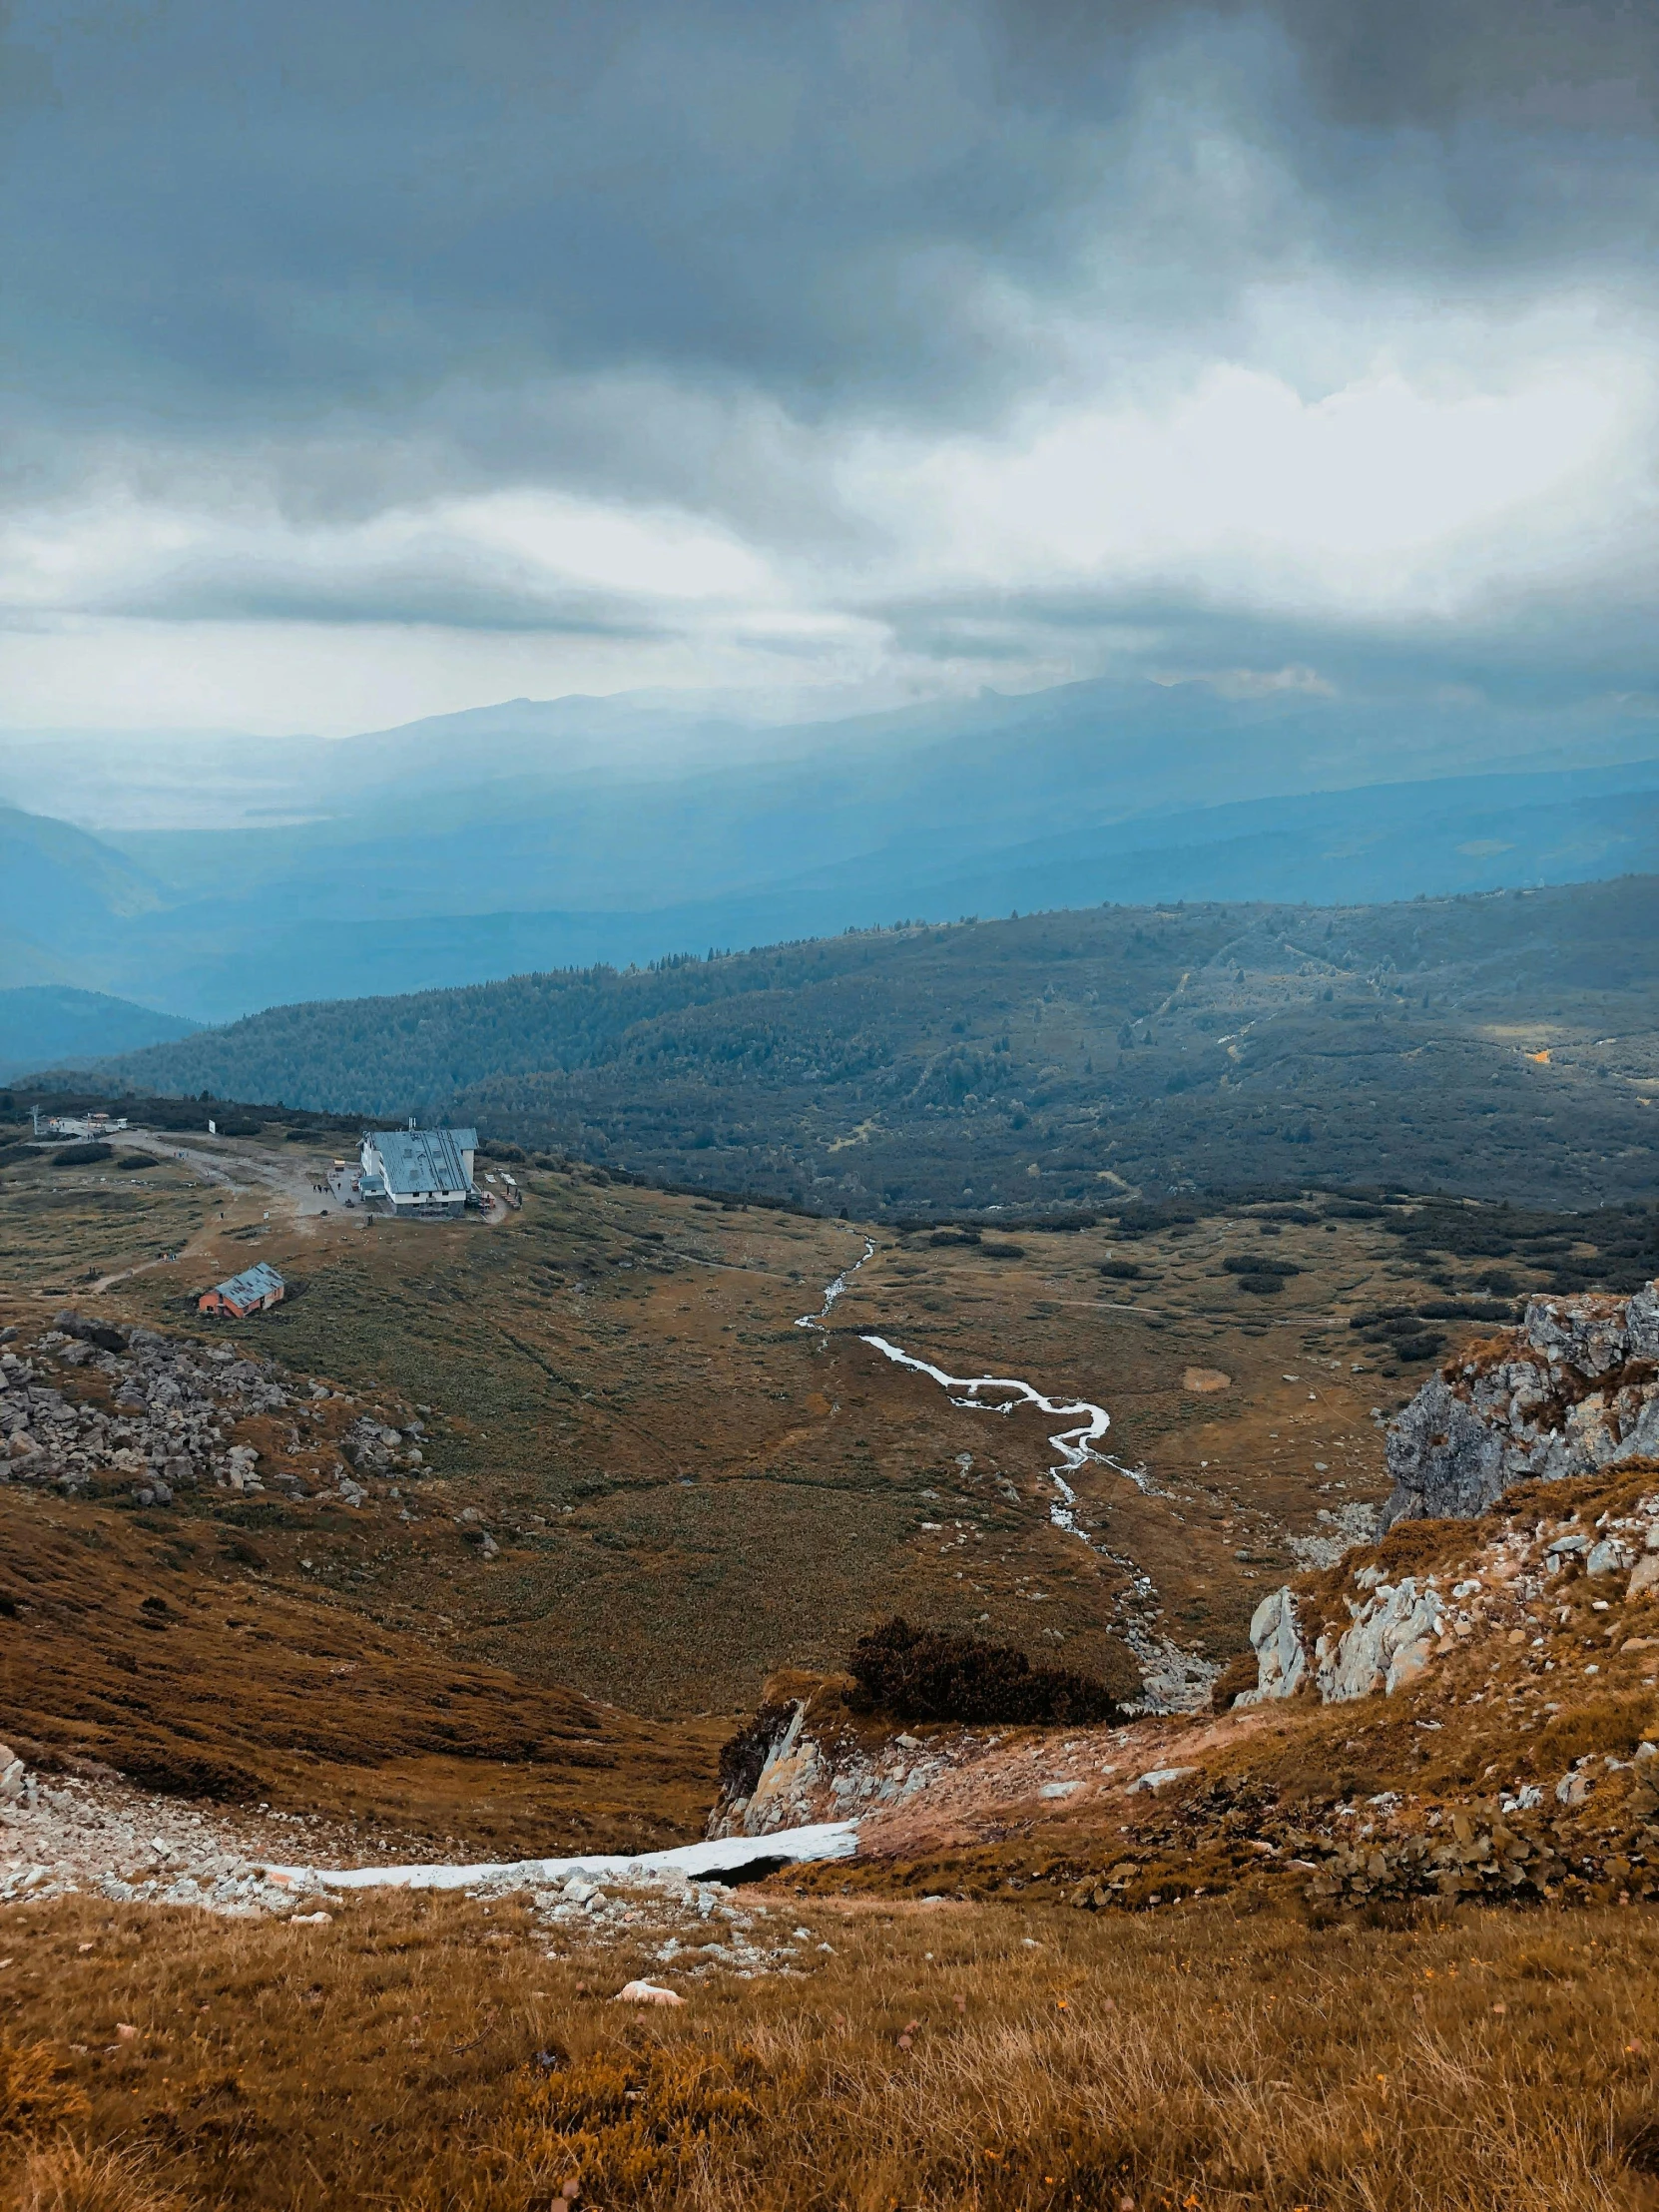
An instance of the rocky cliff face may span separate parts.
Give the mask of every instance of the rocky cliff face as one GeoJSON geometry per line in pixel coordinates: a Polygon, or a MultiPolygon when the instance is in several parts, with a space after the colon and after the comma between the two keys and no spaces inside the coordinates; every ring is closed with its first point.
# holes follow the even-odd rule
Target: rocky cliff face
{"type": "MultiPolygon", "coordinates": [[[[1302,1589],[1288,1585],[1264,1598],[1253,1617],[1250,1633],[1258,1664],[1258,1685],[1234,1700],[1241,1708],[1310,1691],[1324,1704],[1342,1703],[1404,1689],[1460,1647],[1492,1646],[1501,1635],[1510,1661],[1545,1646],[1552,1621],[1559,1628],[1563,1599],[1572,1600],[1579,1584],[1600,1594],[1589,1599],[1591,1613],[1626,1620],[1625,1606],[1659,1591],[1659,1493],[1648,1493],[1587,1523],[1577,1515],[1532,1527],[1521,1521],[1487,1525],[1483,1540],[1455,1571],[1423,1571],[1391,1577],[1370,1558],[1333,1591],[1329,1578],[1302,1589]]],[[[1658,1639],[1629,1646],[1634,1650],[1659,1649],[1658,1639]]],[[[1585,1672],[1599,1676],[1599,1658],[1585,1672]]]]}
{"type": "Polygon", "coordinates": [[[1659,1456],[1659,1286],[1650,1285],[1629,1298],[1533,1299],[1521,1327],[1430,1382],[1390,1424],[1385,1455],[1394,1486],[1384,1511],[1383,1528],[1402,1520],[1478,1516],[1518,1482],[1593,1474],[1626,1459],[1659,1456]]]}
{"type": "MultiPolygon", "coordinates": [[[[1493,1339],[1429,1382],[1390,1423],[1385,1453],[1394,1486],[1384,1511],[1383,1529],[1408,1521],[1477,1519],[1521,1483],[1594,1477],[1623,1464],[1659,1460],[1659,1286],[1649,1285],[1629,1298],[1533,1299],[1520,1328],[1493,1339]]],[[[1541,1625],[1531,1609],[1548,1599],[1554,1580],[1570,1570],[1609,1589],[1608,1577],[1624,1577],[1599,1610],[1659,1588],[1659,1493],[1583,1528],[1573,1518],[1543,1531],[1516,1522],[1489,1540],[1474,1571],[1451,1577],[1430,1572],[1386,1578],[1374,1562],[1358,1566],[1335,1614],[1310,1619],[1313,1588],[1288,1585],[1264,1598],[1250,1625],[1259,1681],[1236,1702],[1251,1705],[1311,1690],[1325,1704],[1397,1691],[1481,1626],[1496,1586],[1514,1607],[1505,1627],[1519,1638],[1541,1625]]]]}

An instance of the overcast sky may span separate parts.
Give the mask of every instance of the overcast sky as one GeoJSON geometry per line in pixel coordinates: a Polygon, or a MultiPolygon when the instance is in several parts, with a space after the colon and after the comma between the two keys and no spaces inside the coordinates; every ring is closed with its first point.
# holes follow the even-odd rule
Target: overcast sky
{"type": "Polygon", "coordinates": [[[1286,0],[1275,8],[1074,0],[14,0],[0,38],[0,724],[349,730],[513,696],[665,686],[894,698],[1112,672],[1204,676],[1226,687],[1623,699],[1655,714],[1659,13],[1650,0],[1286,0]]]}

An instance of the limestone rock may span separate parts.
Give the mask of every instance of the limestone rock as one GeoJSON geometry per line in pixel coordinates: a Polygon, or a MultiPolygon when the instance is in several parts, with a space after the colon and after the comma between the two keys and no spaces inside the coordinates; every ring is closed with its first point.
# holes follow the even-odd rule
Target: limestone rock
{"type": "Polygon", "coordinates": [[[1350,1627],[1333,1641],[1322,1636],[1315,1655],[1316,1679],[1323,1702],[1346,1702],[1381,1692],[1389,1695],[1424,1672],[1442,1625],[1443,1601],[1432,1578],[1403,1577],[1397,1585],[1380,1584],[1357,1613],[1350,1627]]]}
{"type": "Polygon", "coordinates": [[[1473,1404],[1460,1399],[1440,1376],[1433,1377],[1391,1422],[1386,1439],[1386,1461],[1394,1486],[1383,1512],[1384,1528],[1402,1519],[1478,1516],[1500,1496],[1508,1478],[1502,1437],[1473,1404]]]}
{"type": "Polygon", "coordinates": [[[1495,1358],[1488,1355],[1432,1378],[1389,1425],[1385,1455],[1394,1486],[1383,1513],[1384,1529],[1403,1519],[1477,1516],[1519,1481],[1580,1476],[1637,1456],[1659,1454],[1659,1382],[1652,1371],[1659,1358],[1659,1286],[1650,1285],[1630,1298],[1532,1299],[1520,1329],[1509,1333],[1495,1358]]]}
{"type": "Polygon", "coordinates": [[[1235,1702],[1241,1706],[1293,1695],[1308,1675],[1308,1656],[1299,1628],[1294,1592],[1285,1585],[1264,1598],[1253,1613],[1249,1636],[1258,1658],[1258,1685],[1254,1691],[1245,1691],[1235,1702]]]}
{"type": "Polygon", "coordinates": [[[1370,1570],[1359,1579],[1368,1592],[1363,1602],[1348,1601],[1354,1618],[1340,1634],[1323,1633],[1311,1655],[1297,1614],[1294,1590],[1287,1586],[1264,1599],[1253,1617],[1251,1633],[1258,1660],[1258,1686],[1234,1701],[1240,1707],[1290,1695],[1305,1682],[1311,1682],[1323,1703],[1346,1702],[1380,1693],[1389,1695],[1418,1676],[1430,1663],[1435,1640],[1441,1634],[1446,1606],[1433,1577],[1404,1577],[1396,1584],[1370,1581],[1370,1570]]]}

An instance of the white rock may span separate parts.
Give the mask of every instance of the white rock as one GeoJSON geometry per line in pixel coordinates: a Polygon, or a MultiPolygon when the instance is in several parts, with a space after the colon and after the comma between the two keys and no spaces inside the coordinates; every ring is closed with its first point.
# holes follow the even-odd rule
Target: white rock
{"type": "Polygon", "coordinates": [[[1323,1702],[1348,1702],[1380,1692],[1389,1695],[1422,1673],[1428,1663],[1434,1638],[1440,1633],[1443,1618],[1439,1594],[1430,1579],[1420,1588],[1413,1577],[1405,1577],[1396,1585],[1381,1584],[1335,1643],[1323,1636],[1315,1654],[1318,1687],[1323,1702]]]}
{"type": "Polygon", "coordinates": [[[1127,1786],[1128,1792],[1144,1792],[1155,1795],[1169,1785],[1197,1771],[1192,1766],[1177,1766],[1151,1770],[1139,1777],[1127,1786]]]}
{"type": "Polygon", "coordinates": [[[1250,1623],[1250,1639],[1258,1658],[1258,1684],[1254,1691],[1245,1691],[1235,1702],[1241,1706],[1292,1696],[1308,1673],[1308,1656],[1301,1634],[1294,1593],[1288,1585],[1271,1592],[1258,1605],[1250,1623]]]}

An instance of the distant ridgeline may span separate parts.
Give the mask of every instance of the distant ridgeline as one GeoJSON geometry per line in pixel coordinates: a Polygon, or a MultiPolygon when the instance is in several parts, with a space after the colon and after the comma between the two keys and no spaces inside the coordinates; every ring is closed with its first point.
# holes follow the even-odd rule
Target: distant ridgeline
{"type": "Polygon", "coordinates": [[[945,926],[913,925],[627,970],[558,971],[454,990],[284,1007],[107,1063],[113,1079],[155,1090],[297,1100],[313,1110],[475,1123],[488,1134],[689,1185],[775,1195],[826,1213],[1041,1214],[1177,1192],[1313,1181],[1458,1192],[1577,1209],[1659,1191],[1659,981],[1651,954],[1659,912],[1659,877],[1348,909],[1226,904],[1098,908],[945,926]]]}

